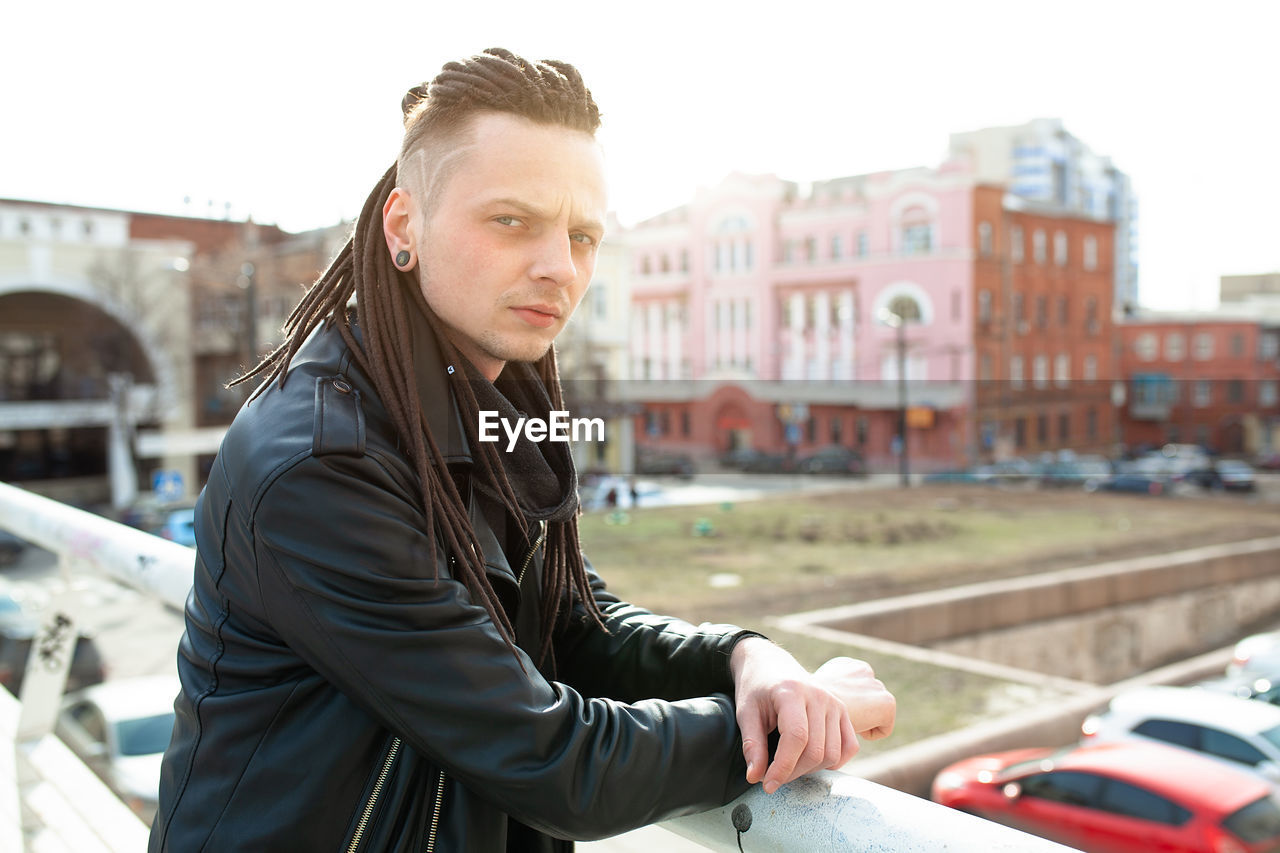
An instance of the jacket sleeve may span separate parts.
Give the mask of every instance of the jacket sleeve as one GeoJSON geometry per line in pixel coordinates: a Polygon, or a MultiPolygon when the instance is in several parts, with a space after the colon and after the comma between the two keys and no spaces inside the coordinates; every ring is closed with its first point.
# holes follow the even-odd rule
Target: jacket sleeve
{"type": "Polygon", "coordinates": [[[260,604],[276,631],[305,662],[379,721],[473,791],[523,822],[556,836],[580,839],[602,837],[673,816],[724,804],[746,789],[745,772],[731,700],[720,694],[671,702],[653,698],[632,703],[586,697],[565,684],[545,680],[523,652],[512,653],[485,612],[448,573],[443,553],[432,554],[423,514],[399,479],[369,457],[307,457],[275,479],[257,503],[253,524],[260,604]]]}
{"type": "Polygon", "coordinates": [[[588,561],[587,569],[596,602],[604,616],[604,630],[589,617],[581,604],[576,602],[568,624],[556,642],[557,675],[588,696],[605,696],[629,703],[646,698],[675,700],[720,693],[732,696],[734,687],[729,665],[730,654],[737,641],[745,636],[762,636],[732,625],[704,623],[696,627],[680,619],[655,614],[621,600],[609,591],[588,561]]]}

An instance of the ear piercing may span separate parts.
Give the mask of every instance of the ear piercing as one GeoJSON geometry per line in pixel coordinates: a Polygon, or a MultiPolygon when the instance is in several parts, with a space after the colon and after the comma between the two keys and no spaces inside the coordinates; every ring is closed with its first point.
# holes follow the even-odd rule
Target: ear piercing
{"type": "Polygon", "coordinates": [[[409,265],[411,258],[410,253],[406,250],[400,250],[395,257],[394,262],[397,267],[403,269],[409,265]]]}

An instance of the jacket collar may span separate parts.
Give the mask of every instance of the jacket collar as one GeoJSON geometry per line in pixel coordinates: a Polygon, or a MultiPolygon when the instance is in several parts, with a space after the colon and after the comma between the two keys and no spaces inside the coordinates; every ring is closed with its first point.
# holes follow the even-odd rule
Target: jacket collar
{"type": "MultiPolygon", "coordinates": [[[[435,333],[422,310],[410,310],[408,320],[411,343],[411,365],[423,414],[431,433],[440,449],[446,463],[472,463],[472,457],[458,405],[449,384],[449,372],[462,370],[462,365],[449,365],[443,359],[435,333]]],[[[421,309],[425,303],[416,306],[421,309]]]]}

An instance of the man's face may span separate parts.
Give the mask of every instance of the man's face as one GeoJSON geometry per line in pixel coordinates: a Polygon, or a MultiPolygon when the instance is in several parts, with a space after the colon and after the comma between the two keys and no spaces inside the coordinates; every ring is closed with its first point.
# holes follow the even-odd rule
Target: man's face
{"type": "Polygon", "coordinates": [[[425,299],[447,327],[451,341],[487,377],[494,380],[506,361],[533,361],[544,355],[582,298],[592,275],[607,209],[603,162],[599,147],[587,133],[556,126],[542,125],[502,113],[483,113],[474,118],[469,146],[431,198],[415,212],[420,280],[425,299]]]}

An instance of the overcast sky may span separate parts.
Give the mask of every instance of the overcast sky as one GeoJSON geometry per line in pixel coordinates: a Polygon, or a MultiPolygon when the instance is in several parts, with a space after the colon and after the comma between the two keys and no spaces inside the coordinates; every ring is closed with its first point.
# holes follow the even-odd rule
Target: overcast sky
{"type": "Polygon", "coordinates": [[[399,99],[409,86],[434,76],[444,62],[497,45],[534,58],[562,58],[579,66],[602,108],[614,208],[626,225],[689,200],[698,186],[713,185],[731,171],[768,172],[797,182],[941,162],[951,132],[1060,116],[1068,130],[1131,176],[1138,196],[1141,302],[1155,308],[1194,308],[1216,304],[1218,275],[1280,271],[1280,64],[1276,58],[1280,2],[1070,2],[820,2],[801,0],[771,3],[650,0],[644,3],[362,2],[68,2],[41,4],[27,0],[7,8],[1,66],[0,196],[147,211],[244,216],[297,231],[352,217],[396,153],[400,131],[399,99]]]}

